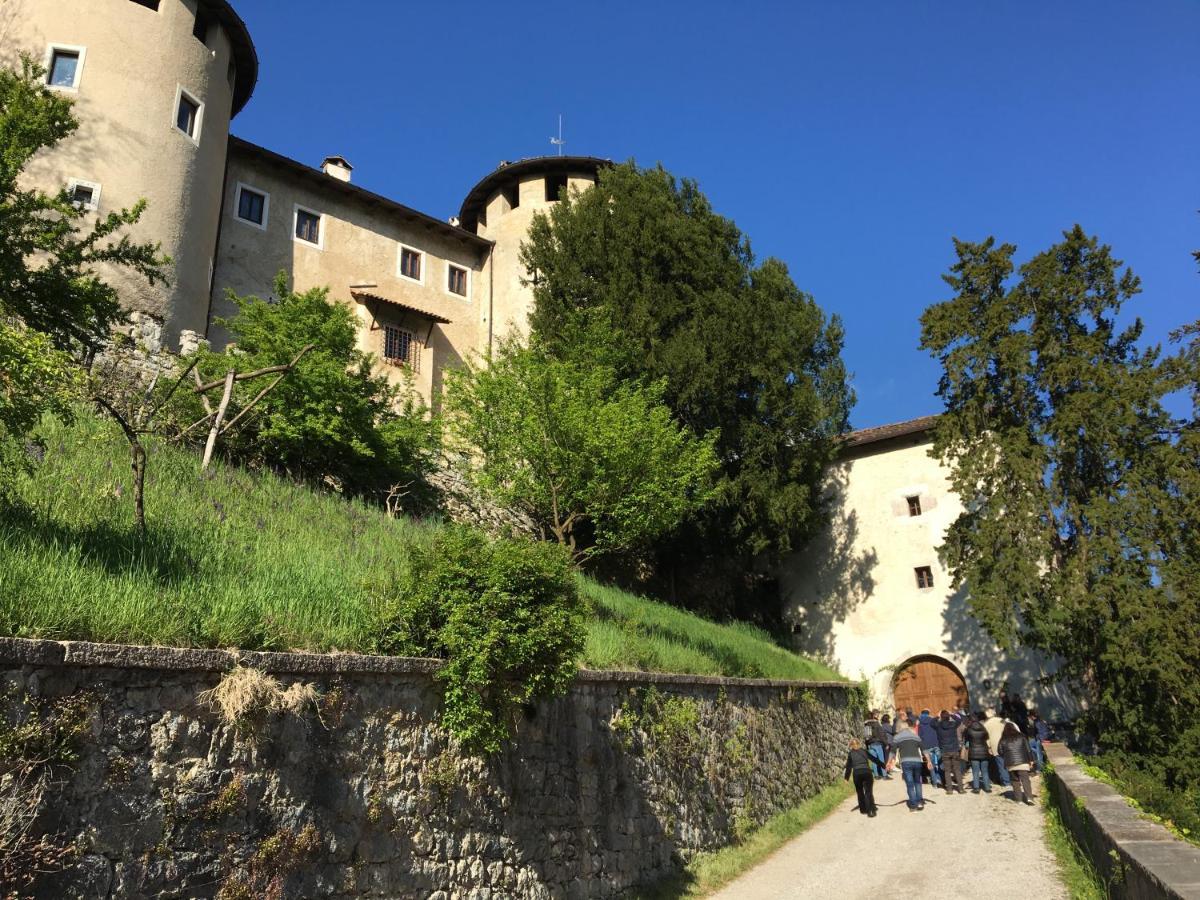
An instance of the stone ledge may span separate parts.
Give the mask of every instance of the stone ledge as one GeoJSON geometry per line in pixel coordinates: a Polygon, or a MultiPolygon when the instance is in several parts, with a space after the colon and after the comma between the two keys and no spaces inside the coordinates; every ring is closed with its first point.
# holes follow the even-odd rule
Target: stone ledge
{"type": "Polygon", "coordinates": [[[1182,898],[1186,900],[1200,900],[1200,848],[1176,838],[1163,826],[1141,817],[1114,788],[1092,778],[1082,771],[1065,744],[1046,744],[1047,756],[1054,765],[1053,795],[1063,819],[1078,844],[1087,854],[1098,874],[1107,884],[1110,895],[1115,898],[1182,898]]]}
{"type": "MultiPolygon", "coordinates": [[[[281,674],[351,674],[434,675],[441,666],[441,660],[431,659],[338,653],[322,654],[222,650],[25,639],[0,637],[0,665],[60,666],[147,669],[175,671],[224,672],[239,664],[281,674]]],[[[581,669],[577,676],[580,683],[618,683],[787,689],[849,689],[849,682],[757,679],[634,671],[598,671],[581,669]]]]}

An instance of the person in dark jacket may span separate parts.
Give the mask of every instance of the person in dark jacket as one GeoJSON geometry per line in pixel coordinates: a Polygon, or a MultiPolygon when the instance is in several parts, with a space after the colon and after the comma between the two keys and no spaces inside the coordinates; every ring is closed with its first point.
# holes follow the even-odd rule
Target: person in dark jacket
{"type": "Polygon", "coordinates": [[[1007,717],[1013,721],[1023,733],[1028,733],[1029,723],[1029,711],[1027,706],[1019,694],[1013,694],[1010,699],[1010,711],[1007,717]]]}
{"type": "Polygon", "coordinates": [[[872,772],[872,759],[862,747],[861,741],[851,740],[843,778],[848,780],[852,775],[858,799],[859,812],[872,818],[876,816],[877,809],[873,795],[873,788],[874,776],[872,772]]]}
{"type": "Polygon", "coordinates": [[[1048,725],[1041,717],[1036,708],[1030,708],[1029,713],[1029,722],[1026,733],[1029,738],[1030,746],[1035,758],[1037,771],[1041,771],[1045,766],[1044,744],[1052,738],[1052,732],[1048,725]]]}
{"type": "Polygon", "coordinates": [[[1012,779],[1013,800],[1017,802],[1023,801],[1026,805],[1033,805],[1033,799],[1030,772],[1033,759],[1026,737],[1014,723],[1008,722],[1005,726],[998,744],[999,753],[1004,759],[1004,764],[1012,779]]]}
{"type": "Polygon", "coordinates": [[[991,756],[989,752],[987,731],[982,722],[983,712],[977,712],[969,719],[964,732],[964,738],[968,747],[968,757],[972,772],[972,793],[979,793],[980,789],[987,793],[991,793],[991,784],[989,766],[991,756]]]}
{"type": "Polygon", "coordinates": [[[871,761],[871,768],[876,778],[881,778],[886,776],[885,766],[887,757],[887,736],[879,720],[878,712],[873,710],[863,725],[863,743],[867,754],[871,761]]]}
{"type": "Polygon", "coordinates": [[[935,789],[943,784],[940,771],[940,755],[938,734],[929,710],[923,709],[918,720],[917,733],[921,741],[922,749],[930,759],[928,774],[932,785],[935,789]]]}
{"type": "Polygon", "coordinates": [[[960,735],[961,724],[954,720],[948,710],[942,709],[934,725],[937,734],[943,772],[945,789],[947,794],[953,793],[955,789],[960,793],[965,793],[960,752],[962,747],[960,735]]]}

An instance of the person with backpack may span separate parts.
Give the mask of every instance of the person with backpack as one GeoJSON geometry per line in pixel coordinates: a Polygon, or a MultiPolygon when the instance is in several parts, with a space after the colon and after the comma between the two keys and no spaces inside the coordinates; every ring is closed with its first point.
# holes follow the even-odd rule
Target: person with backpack
{"type": "Polygon", "coordinates": [[[873,761],[862,747],[860,740],[851,740],[843,778],[847,780],[852,776],[858,800],[858,808],[861,814],[873,817],[878,813],[873,794],[874,777],[872,771],[873,761]]]}
{"type": "Polygon", "coordinates": [[[1030,750],[1028,740],[1014,722],[1006,722],[998,744],[998,748],[1006,769],[1010,775],[1014,802],[1023,802],[1027,805],[1033,805],[1033,798],[1030,771],[1033,760],[1033,756],[1030,750]]]}
{"type": "Polygon", "coordinates": [[[929,709],[923,709],[918,720],[917,732],[922,744],[922,748],[929,759],[928,777],[933,788],[942,787],[942,778],[940,770],[941,756],[939,745],[939,737],[929,709]]]}
{"type": "Polygon", "coordinates": [[[872,710],[868,719],[863,723],[862,734],[862,743],[866,748],[866,752],[871,760],[871,768],[876,778],[886,778],[891,776],[885,770],[887,755],[887,736],[879,720],[878,711],[872,710]]]}
{"type": "Polygon", "coordinates": [[[972,792],[978,794],[981,789],[986,793],[991,793],[991,784],[989,768],[991,757],[989,750],[987,729],[982,723],[983,712],[977,712],[969,719],[964,731],[964,736],[968,749],[968,758],[972,773],[972,792]]]}

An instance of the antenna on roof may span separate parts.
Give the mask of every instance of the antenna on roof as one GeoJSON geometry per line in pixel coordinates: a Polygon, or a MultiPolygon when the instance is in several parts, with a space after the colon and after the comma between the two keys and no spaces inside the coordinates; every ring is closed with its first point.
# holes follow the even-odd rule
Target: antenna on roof
{"type": "Polygon", "coordinates": [[[558,134],[557,138],[553,137],[550,138],[550,143],[557,147],[559,156],[563,155],[563,147],[566,142],[562,136],[562,116],[560,112],[558,116],[558,134]]]}

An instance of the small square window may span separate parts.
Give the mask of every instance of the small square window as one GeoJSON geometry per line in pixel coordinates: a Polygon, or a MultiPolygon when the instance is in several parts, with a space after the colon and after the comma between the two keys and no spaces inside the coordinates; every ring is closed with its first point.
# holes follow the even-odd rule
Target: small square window
{"type": "Polygon", "coordinates": [[[908,510],[910,516],[920,516],[922,513],[920,498],[919,496],[910,496],[906,498],[907,500],[908,510]]]}
{"type": "Polygon", "coordinates": [[[52,50],[47,76],[47,85],[54,87],[73,89],[77,87],[81,60],[79,51],[56,48],[52,50]]]}
{"type": "Polygon", "coordinates": [[[467,294],[467,270],[461,267],[450,264],[448,267],[448,275],[447,290],[454,294],[465,297],[467,294]]]}
{"type": "Polygon", "coordinates": [[[243,221],[265,229],[269,203],[269,198],[265,193],[246,186],[239,184],[238,189],[237,212],[237,218],[243,221]]]}
{"type": "Polygon", "coordinates": [[[422,279],[422,253],[411,248],[406,247],[402,247],[400,254],[400,273],[403,277],[420,282],[422,279]]]}
{"type": "Polygon", "coordinates": [[[914,568],[918,588],[925,589],[933,587],[933,577],[931,567],[927,566],[923,566],[914,568]]]}
{"type": "Polygon", "coordinates": [[[77,180],[73,180],[69,183],[67,191],[69,200],[77,209],[93,211],[98,209],[101,189],[99,184],[77,180]]]}
{"type": "Polygon", "coordinates": [[[304,209],[296,208],[295,237],[299,240],[319,246],[321,242],[321,235],[320,230],[321,218],[319,214],[304,209]]]}
{"type": "Polygon", "coordinates": [[[198,140],[200,117],[200,104],[190,96],[181,91],[179,97],[176,118],[176,127],[190,138],[198,140]]]}
{"type": "Polygon", "coordinates": [[[420,348],[411,332],[391,325],[384,325],[384,359],[391,364],[407,366],[414,373],[420,372],[420,348]]]}

